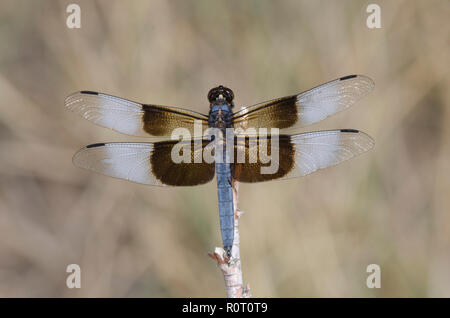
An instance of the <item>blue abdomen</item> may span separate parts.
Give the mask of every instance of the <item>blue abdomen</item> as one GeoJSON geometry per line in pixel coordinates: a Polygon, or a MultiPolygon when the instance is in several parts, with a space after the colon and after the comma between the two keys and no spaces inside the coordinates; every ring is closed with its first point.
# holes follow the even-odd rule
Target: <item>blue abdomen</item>
{"type": "MultiPolygon", "coordinates": [[[[219,163],[217,160],[215,165],[218,191],[218,199],[220,223],[223,244],[228,256],[230,257],[234,238],[234,209],[233,200],[232,179],[230,162],[226,148],[226,142],[223,144],[224,148],[216,148],[216,151],[221,151],[221,159],[219,163]]],[[[209,115],[209,126],[219,129],[222,133],[221,139],[223,141],[227,139],[227,128],[232,128],[232,112],[230,106],[226,104],[212,104],[209,115]]],[[[219,144],[222,141],[216,140],[219,144]]]]}
{"type": "Polygon", "coordinates": [[[221,233],[224,247],[229,257],[231,254],[231,249],[233,244],[234,234],[234,210],[233,199],[232,180],[230,163],[226,159],[226,154],[224,150],[224,159],[222,163],[216,163],[216,169],[218,193],[218,198],[221,233]]]}

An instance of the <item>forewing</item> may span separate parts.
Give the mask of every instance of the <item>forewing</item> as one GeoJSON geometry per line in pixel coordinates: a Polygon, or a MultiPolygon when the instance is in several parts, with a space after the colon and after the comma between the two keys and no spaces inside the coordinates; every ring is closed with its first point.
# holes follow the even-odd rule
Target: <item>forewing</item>
{"type": "Polygon", "coordinates": [[[372,90],[374,86],[374,82],[369,77],[361,75],[349,75],[324,84],[302,93],[281,98],[262,103],[244,108],[233,114],[233,122],[235,128],[239,128],[246,129],[251,127],[256,128],[277,128],[282,129],[303,127],[315,123],[349,107],[372,90]]]}
{"type": "Polygon", "coordinates": [[[208,117],[202,114],[180,108],[147,104],[143,104],[125,99],[106,94],[89,91],[81,91],[68,96],[65,101],[65,106],[70,110],[80,115],[86,119],[101,126],[109,128],[125,134],[139,136],[171,136],[172,132],[175,128],[186,128],[193,137],[194,133],[194,124],[198,122],[201,132],[208,127],[208,117]]]}

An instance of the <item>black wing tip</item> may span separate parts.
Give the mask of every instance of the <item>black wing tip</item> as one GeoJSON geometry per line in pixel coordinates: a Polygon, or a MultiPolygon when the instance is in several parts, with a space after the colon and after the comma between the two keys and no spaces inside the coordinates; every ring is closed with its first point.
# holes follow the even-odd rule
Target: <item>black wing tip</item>
{"type": "Polygon", "coordinates": [[[342,77],[338,80],[342,80],[341,81],[357,77],[359,75],[349,75],[347,76],[342,77]]]}
{"type": "Polygon", "coordinates": [[[86,90],[80,91],[81,94],[98,95],[99,94],[98,92],[86,90]]]}
{"type": "Polygon", "coordinates": [[[104,143],[94,143],[96,144],[91,144],[86,146],[86,148],[92,148],[101,147],[107,145],[104,143]]]}
{"type": "Polygon", "coordinates": [[[340,129],[340,132],[349,133],[358,133],[361,131],[354,129],[340,129]]]}

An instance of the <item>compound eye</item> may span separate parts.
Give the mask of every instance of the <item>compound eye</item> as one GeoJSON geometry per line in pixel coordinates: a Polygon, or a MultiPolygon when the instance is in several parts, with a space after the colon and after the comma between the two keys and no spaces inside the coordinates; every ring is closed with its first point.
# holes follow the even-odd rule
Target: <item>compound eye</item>
{"type": "Polygon", "coordinates": [[[217,94],[216,88],[214,88],[210,90],[208,94],[208,99],[210,103],[211,103],[216,100],[217,94]]]}
{"type": "Polygon", "coordinates": [[[234,94],[233,93],[230,89],[226,89],[225,93],[227,101],[231,103],[232,102],[234,98],[234,94]]]}

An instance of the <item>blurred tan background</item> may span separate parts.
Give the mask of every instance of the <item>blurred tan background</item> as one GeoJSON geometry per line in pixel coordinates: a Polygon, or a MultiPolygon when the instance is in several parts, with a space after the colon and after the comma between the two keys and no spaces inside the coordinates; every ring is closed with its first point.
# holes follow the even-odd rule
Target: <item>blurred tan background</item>
{"type": "Polygon", "coordinates": [[[75,168],[70,161],[74,152],[86,144],[111,141],[146,141],[101,128],[63,109],[64,98],[72,92],[83,89],[103,92],[143,102],[184,107],[208,113],[207,91],[220,83],[234,89],[237,107],[297,93],[336,78],[354,73],[368,75],[377,83],[374,91],[351,109],[302,131],[339,128],[363,129],[377,141],[373,151],[332,168],[296,180],[240,186],[240,207],[246,212],[240,222],[241,248],[244,276],[256,297],[377,297],[450,297],[450,62],[450,2],[445,1],[46,1],[2,0],[0,10],[0,296],[113,297],[225,297],[223,276],[206,253],[221,245],[215,182],[194,188],[164,188],[150,187],[113,179],[75,168]],[[65,286],[67,264],[80,264],[82,272],[82,289],[70,290],[65,286]],[[366,266],[372,263],[382,266],[382,289],[366,288],[366,266]],[[366,6],[373,2],[381,6],[382,29],[366,28],[366,6]],[[66,28],[66,6],[73,2],[81,6],[81,29],[66,28]]]}

